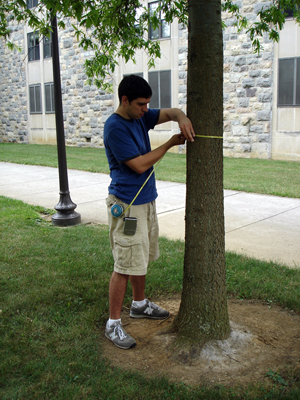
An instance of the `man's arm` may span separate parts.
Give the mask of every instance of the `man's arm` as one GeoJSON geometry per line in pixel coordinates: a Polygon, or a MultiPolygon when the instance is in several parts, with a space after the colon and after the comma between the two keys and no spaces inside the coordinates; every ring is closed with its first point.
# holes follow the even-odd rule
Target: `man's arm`
{"type": "Polygon", "coordinates": [[[161,109],[158,121],[156,125],[160,124],[165,122],[172,121],[178,122],[179,127],[181,131],[179,134],[173,136],[165,143],[159,147],[152,151],[144,155],[136,157],[124,163],[137,173],[141,174],[146,171],[158,161],[171,147],[184,144],[186,140],[193,142],[194,140],[194,132],[192,124],[190,120],[180,109],[176,108],[172,108],[170,109],[161,109]]]}
{"type": "Polygon", "coordinates": [[[169,149],[174,146],[184,144],[186,140],[182,133],[171,136],[169,140],[162,145],[155,149],[145,154],[125,162],[125,164],[137,173],[141,174],[146,171],[152,166],[161,158],[162,158],[169,149]]]}
{"type": "Polygon", "coordinates": [[[190,120],[180,109],[176,108],[170,108],[168,109],[161,109],[160,112],[159,118],[157,124],[161,124],[169,121],[173,121],[178,122],[179,127],[186,140],[193,142],[195,133],[192,124],[190,120]]]}

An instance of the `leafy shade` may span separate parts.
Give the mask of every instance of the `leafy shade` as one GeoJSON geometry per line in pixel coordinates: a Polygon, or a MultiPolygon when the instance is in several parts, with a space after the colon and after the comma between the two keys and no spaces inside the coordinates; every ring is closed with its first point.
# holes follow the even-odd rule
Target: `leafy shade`
{"type": "Polygon", "coordinates": [[[163,11],[165,22],[171,22],[176,18],[182,23],[187,24],[187,2],[182,0],[176,1],[162,1],[159,7],[151,11],[138,0],[121,0],[101,1],[87,0],[83,2],[68,0],[57,1],[53,0],[43,0],[37,7],[29,9],[25,0],[0,0],[0,36],[5,38],[9,47],[13,49],[14,45],[9,39],[10,30],[9,26],[14,21],[18,23],[27,23],[34,31],[38,30],[40,35],[49,36],[52,30],[50,21],[53,15],[57,15],[59,28],[64,29],[66,17],[70,19],[79,44],[89,55],[85,65],[89,83],[91,84],[93,80],[96,85],[108,90],[110,86],[105,79],[113,73],[117,64],[117,56],[121,56],[127,63],[130,59],[135,62],[136,49],[144,49],[149,57],[149,68],[153,67],[155,58],[160,57],[160,48],[159,41],[150,40],[148,32],[150,24],[153,29],[158,28],[160,21],[159,15],[163,11]]]}
{"type": "MultiPolygon", "coordinates": [[[[42,0],[37,7],[28,9],[26,0],[0,0],[0,36],[5,39],[9,48],[17,47],[9,40],[10,32],[10,25],[14,23],[27,23],[34,31],[38,30],[41,36],[49,36],[52,29],[50,21],[53,15],[57,15],[59,28],[64,28],[66,19],[70,19],[79,44],[88,54],[85,65],[89,84],[93,83],[105,90],[109,89],[110,85],[107,79],[114,71],[118,63],[117,60],[119,55],[126,63],[130,60],[135,61],[136,50],[143,49],[149,55],[148,69],[154,66],[155,59],[161,56],[159,41],[150,40],[148,31],[150,26],[155,29],[160,25],[160,15],[164,15],[165,22],[170,23],[177,17],[179,23],[187,25],[188,19],[188,0],[161,0],[159,6],[151,11],[138,0],[97,0],[74,1],[70,0],[42,0]]],[[[271,39],[277,41],[287,15],[287,10],[292,10],[296,21],[300,22],[299,4],[300,0],[281,0],[274,2],[266,3],[258,13],[259,21],[253,23],[241,14],[238,6],[230,0],[222,2],[223,11],[232,14],[236,20],[237,30],[246,29],[252,41],[255,51],[260,51],[260,39],[266,32],[271,39]]]]}

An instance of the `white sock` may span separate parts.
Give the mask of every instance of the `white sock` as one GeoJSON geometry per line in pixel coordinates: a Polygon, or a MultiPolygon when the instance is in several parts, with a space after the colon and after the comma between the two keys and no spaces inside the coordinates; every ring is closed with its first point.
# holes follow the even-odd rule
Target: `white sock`
{"type": "Polygon", "coordinates": [[[109,317],[108,324],[110,328],[112,325],[116,325],[117,322],[121,322],[121,319],[110,319],[109,317]]]}
{"type": "Polygon", "coordinates": [[[132,303],[136,305],[137,307],[141,307],[145,305],[146,303],[146,299],[145,299],[141,301],[134,301],[134,299],[132,303]]]}

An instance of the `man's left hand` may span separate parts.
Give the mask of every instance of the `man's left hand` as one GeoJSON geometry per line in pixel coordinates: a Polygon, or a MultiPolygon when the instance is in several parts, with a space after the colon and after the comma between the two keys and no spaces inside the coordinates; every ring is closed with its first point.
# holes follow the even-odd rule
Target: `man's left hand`
{"type": "Polygon", "coordinates": [[[178,118],[178,124],[181,132],[188,141],[193,142],[194,142],[195,133],[191,122],[189,118],[184,114],[178,118]]]}

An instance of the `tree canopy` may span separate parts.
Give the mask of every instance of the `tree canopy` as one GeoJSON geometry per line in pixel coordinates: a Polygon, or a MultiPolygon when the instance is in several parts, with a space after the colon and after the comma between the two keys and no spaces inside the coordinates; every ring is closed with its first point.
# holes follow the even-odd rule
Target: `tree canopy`
{"type": "MultiPolygon", "coordinates": [[[[58,15],[58,27],[65,28],[65,18],[70,18],[80,47],[86,51],[90,51],[91,57],[87,58],[85,67],[89,83],[93,81],[99,88],[108,89],[105,77],[114,72],[117,63],[117,59],[120,55],[126,62],[130,60],[135,61],[136,49],[144,49],[149,56],[148,69],[154,66],[156,58],[160,57],[160,46],[158,41],[149,39],[149,27],[157,28],[161,22],[159,17],[162,12],[166,22],[170,23],[176,18],[184,25],[188,25],[188,0],[161,0],[157,8],[149,8],[138,0],[112,0],[108,1],[98,0],[75,1],[71,0],[44,0],[38,3],[36,7],[28,8],[28,3],[24,0],[0,0],[0,36],[5,39],[8,47],[15,48],[14,44],[10,37],[10,26],[14,23],[25,23],[34,30],[38,30],[41,36],[49,36],[51,29],[50,21],[52,15],[58,15]]],[[[251,38],[254,51],[260,52],[260,37],[266,33],[272,40],[279,41],[279,32],[283,27],[287,12],[291,10],[296,21],[300,22],[299,0],[284,0],[262,3],[262,7],[258,12],[258,21],[253,21],[241,14],[238,4],[230,0],[222,1],[222,10],[231,13],[235,19],[237,30],[245,29],[251,38]]]]}

